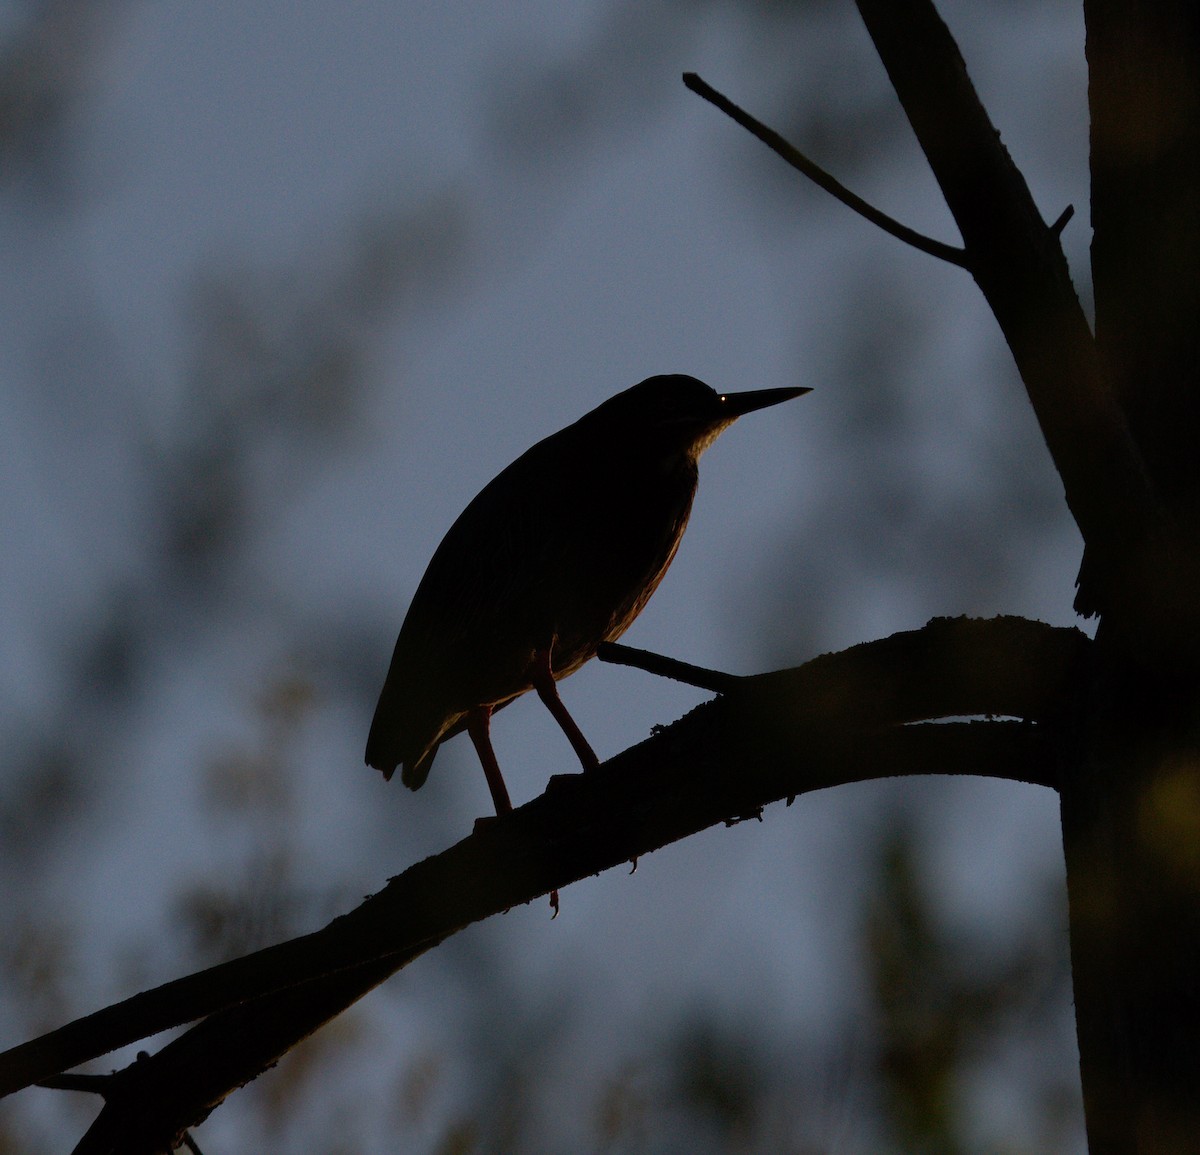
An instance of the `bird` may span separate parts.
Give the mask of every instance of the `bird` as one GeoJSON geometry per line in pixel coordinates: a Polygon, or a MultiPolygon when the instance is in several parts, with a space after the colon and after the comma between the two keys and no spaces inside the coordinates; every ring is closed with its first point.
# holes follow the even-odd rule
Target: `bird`
{"type": "Polygon", "coordinates": [[[538,442],[489,482],[457,518],[432,556],[403,622],[369,731],[364,761],[390,779],[399,765],[403,783],[415,791],[425,783],[440,744],[466,729],[481,760],[497,816],[513,809],[490,739],[490,715],[532,688],[563,730],[586,772],[599,765],[596,754],[562,703],[555,682],[573,673],[632,624],[658,586],[674,558],[687,524],[698,484],[698,458],[737,417],[811,392],[808,388],[778,388],[721,394],[692,375],[654,375],[606,400],[572,424],[538,442]]]}

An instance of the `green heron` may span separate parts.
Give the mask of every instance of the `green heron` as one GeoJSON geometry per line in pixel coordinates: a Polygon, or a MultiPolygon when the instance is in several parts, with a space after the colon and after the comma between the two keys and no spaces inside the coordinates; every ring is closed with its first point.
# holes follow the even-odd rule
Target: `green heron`
{"type": "Polygon", "coordinates": [[[698,456],[740,415],[808,393],[804,388],[773,389],[721,395],[692,376],[654,376],[604,402],[573,424],[534,445],[489,483],[456,520],[433,556],[404,619],[368,737],[365,760],[388,778],[402,765],[402,781],[414,791],[425,782],[440,743],[466,728],[479,754],[498,815],[512,808],[488,734],[491,713],[534,688],[563,730],[586,770],[599,765],[595,754],[560,699],[554,682],[581,668],[603,642],[615,640],[631,625],[662,579],[679,546],[696,492],[698,456]]]}

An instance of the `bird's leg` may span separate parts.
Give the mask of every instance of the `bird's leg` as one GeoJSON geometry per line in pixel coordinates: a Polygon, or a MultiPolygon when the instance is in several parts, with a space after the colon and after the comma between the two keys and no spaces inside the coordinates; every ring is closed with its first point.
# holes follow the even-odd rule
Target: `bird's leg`
{"type": "Polygon", "coordinates": [[[547,648],[535,651],[530,673],[534,689],[570,742],[585,771],[598,769],[599,760],[579,728],[567,710],[558,693],[551,665],[551,650],[547,648]]]}
{"type": "MultiPolygon", "coordinates": [[[[579,728],[567,710],[558,693],[551,662],[551,647],[535,650],[530,673],[532,683],[538,695],[567,737],[580,760],[585,771],[598,768],[599,760],[579,728]]],[[[553,913],[552,920],[558,917],[560,910],[559,892],[556,887],[550,892],[549,901],[553,913]]]]}
{"type": "Polygon", "coordinates": [[[511,812],[513,808],[490,739],[489,726],[492,709],[491,705],[481,705],[470,710],[467,716],[467,729],[481,762],[498,817],[511,812]]]}
{"type": "MultiPolygon", "coordinates": [[[[510,813],[513,809],[490,739],[489,727],[492,710],[491,705],[480,705],[467,713],[467,729],[481,762],[498,817],[510,813]]],[[[558,917],[559,909],[559,892],[555,889],[550,892],[550,904],[554,912],[552,918],[558,917]]]]}

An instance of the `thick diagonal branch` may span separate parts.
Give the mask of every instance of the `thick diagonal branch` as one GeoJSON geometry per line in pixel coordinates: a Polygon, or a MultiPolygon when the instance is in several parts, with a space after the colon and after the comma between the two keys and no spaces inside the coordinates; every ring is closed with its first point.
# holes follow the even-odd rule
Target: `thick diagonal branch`
{"type": "Polygon", "coordinates": [[[647,741],[609,761],[598,772],[555,779],[544,795],[394,879],[382,892],[322,931],[140,995],[0,1056],[0,1089],[6,1093],[175,1024],[213,1015],[162,1052],[123,1071],[110,1086],[96,1136],[119,1135],[123,1151],[156,1148],[131,1146],[131,1128],[148,1126],[147,1103],[159,1104],[152,1130],[157,1142],[200,1119],[212,1106],[408,961],[467,924],[712,826],[757,813],[770,802],[839,783],[902,773],[977,773],[1054,785],[1058,761],[1053,727],[1028,724],[1054,715],[1089,644],[1082,634],[1009,617],[990,621],[938,620],[918,630],[817,659],[798,669],[744,679],[733,693],[703,706],[647,741]],[[922,720],[987,714],[1008,715],[1028,722],[916,726],[922,720]]]}

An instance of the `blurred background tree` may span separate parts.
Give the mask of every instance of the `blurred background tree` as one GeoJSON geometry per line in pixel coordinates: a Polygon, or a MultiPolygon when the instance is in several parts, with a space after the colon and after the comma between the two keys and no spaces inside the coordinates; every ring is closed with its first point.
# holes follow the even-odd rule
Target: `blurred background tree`
{"type": "MultiPolygon", "coordinates": [[[[470,751],[448,747],[430,790],[413,797],[360,765],[366,723],[408,599],[435,543],[465,500],[526,445],[652,371],[692,372],[723,389],[814,384],[803,411],[733,433],[709,456],[688,543],[629,641],[739,673],[782,665],[947,613],[1015,612],[1066,624],[1078,542],[1001,338],[968,279],[890,242],[812,189],[681,89],[679,72],[696,68],[890,213],[949,240],[953,229],[852,7],[819,0],[734,5],[605,1],[482,12],[476,6],[215,4],[200,6],[49,0],[5,5],[0,23],[0,234],[4,239],[3,519],[0,790],[0,1025],[13,1043],[142,987],[316,926],[413,861],[463,835],[488,801],[470,751]]],[[[704,837],[564,893],[563,918],[523,909],[458,937],[359,1005],[216,1114],[199,1135],[205,1149],[299,1151],[1082,1151],[1056,803],[1047,790],[966,780],[854,786],[704,837]]],[[[942,5],[985,100],[1048,217],[1076,204],[1065,247],[1086,295],[1086,81],[1078,5],[960,0],[942,5]]],[[[563,690],[604,757],[698,700],[633,672],[589,667],[563,690]]],[[[31,1090],[0,1104],[0,1150],[63,1150],[96,1104],[31,1090]]],[[[529,798],[570,757],[548,721],[518,703],[497,724],[496,742],[516,797],[529,798]]]]}

